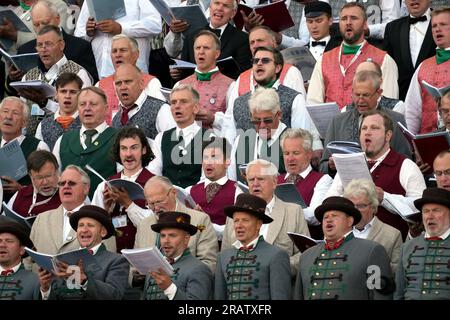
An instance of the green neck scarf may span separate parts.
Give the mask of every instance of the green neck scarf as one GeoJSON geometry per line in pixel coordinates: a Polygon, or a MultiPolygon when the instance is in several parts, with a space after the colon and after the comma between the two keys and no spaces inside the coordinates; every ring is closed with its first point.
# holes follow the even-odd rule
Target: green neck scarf
{"type": "Polygon", "coordinates": [[[267,84],[262,87],[266,88],[272,88],[272,87],[275,83],[277,80],[276,78],[275,80],[273,80],[267,84]]]}
{"type": "Polygon", "coordinates": [[[21,1],[19,1],[19,4],[21,8],[25,11],[28,11],[31,7],[32,6],[27,6],[26,4],[21,1]]]}
{"type": "Polygon", "coordinates": [[[440,49],[440,48],[436,50],[436,63],[439,64],[443,63],[450,59],[450,50],[440,49]]]}
{"type": "Polygon", "coordinates": [[[203,73],[195,71],[196,76],[198,81],[210,81],[211,79],[212,74],[213,74],[217,72],[217,69],[216,71],[212,71],[205,73],[203,73]]]}
{"type": "Polygon", "coordinates": [[[357,45],[348,45],[344,43],[343,44],[343,53],[344,55],[351,54],[356,54],[359,50],[361,46],[361,44],[357,45]]]}

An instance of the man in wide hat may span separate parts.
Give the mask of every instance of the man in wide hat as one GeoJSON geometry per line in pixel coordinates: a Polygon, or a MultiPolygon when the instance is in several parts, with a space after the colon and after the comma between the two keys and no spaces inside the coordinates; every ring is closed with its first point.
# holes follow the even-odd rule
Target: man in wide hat
{"type": "Polygon", "coordinates": [[[361,220],[361,214],[351,201],[345,198],[332,196],[326,199],[315,211],[315,218],[322,223],[322,228],[326,241],[306,250],[300,257],[300,265],[295,287],[294,298],[299,299],[370,300],[375,299],[392,299],[393,283],[389,258],[383,246],[375,242],[353,237],[352,228],[361,220]]]}
{"type": "Polygon", "coordinates": [[[418,299],[425,300],[450,299],[450,284],[447,271],[450,264],[450,191],[442,188],[428,188],[423,191],[422,197],[414,201],[414,205],[422,212],[422,219],[425,230],[425,234],[417,237],[403,244],[401,253],[400,262],[396,274],[396,299],[418,299]]]}
{"type": "Polygon", "coordinates": [[[76,231],[81,248],[87,248],[92,256],[87,262],[80,259],[75,272],[79,272],[79,281],[75,280],[75,285],[73,289],[69,289],[68,283],[71,279],[74,268],[63,262],[58,262],[58,270],[53,276],[50,272],[41,269],[39,273],[39,277],[43,299],[72,299],[101,300],[122,299],[127,284],[129,271],[129,265],[124,257],[114,252],[108,251],[102,241],[109,238],[114,235],[115,231],[110,215],[102,208],[91,205],[87,205],[80,208],[80,210],[72,213],[69,219],[71,227],[76,231]]]}
{"type": "Polygon", "coordinates": [[[227,216],[233,219],[233,223],[236,239],[231,248],[223,251],[218,255],[215,278],[215,299],[224,300],[258,299],[262,300],[281,299],[291,299],[291,281],[289,257],[286,251],[276,246],[268,244],[260,234],[262,224],[270,223],[274,220],[265,213],[267,203],[263,199],[251,194],[240,194],[237,198],[234,206],[225,207],[224,211],[227,216]]]}
{"type": "Polygon", "coordinates": [[[173,211],[160,213],[157,223],[151,225],[151,229],[159,234],[161,250],[167,260],[172,266],[174,270],[172,276],[162,270],[151,272],[147,275],[144,290],[144,299],[153,300],[165,299],[174,300],[191,300],[196,299],[205,300],[210,298],[212,293],[213,276],[208,266],[192,255],[189,250],[188,245],[191,236],[197,233],[198,228],[191,224],[191,216],[185,213],[173,211]]]}

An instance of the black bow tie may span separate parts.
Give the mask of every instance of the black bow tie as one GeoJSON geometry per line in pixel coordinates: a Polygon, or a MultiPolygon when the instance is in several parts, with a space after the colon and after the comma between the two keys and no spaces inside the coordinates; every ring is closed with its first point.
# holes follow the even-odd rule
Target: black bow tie
{"type": "Polygon", "coordinates": [[[219,37],[220,39],[221,33],[221,29],[218,28],[216,29],[209,27],[208,26],[208,30],[209,30],[217,35],[217,37],[219,37]]]}
{"type": "Polygon", "coordinates": [[[311,44],[313,47],[320,45],[322,46],[326,46],[326,41],[312,41],[311,44]]]}
{"type": "Polygon", "coordinates": [[[420,22],[427,21],[427,16],[423,16],[415,18],[413,17],[409,17],[409,21],[410,25],[413,24],[417,24],[415,23],[420,22]]]}

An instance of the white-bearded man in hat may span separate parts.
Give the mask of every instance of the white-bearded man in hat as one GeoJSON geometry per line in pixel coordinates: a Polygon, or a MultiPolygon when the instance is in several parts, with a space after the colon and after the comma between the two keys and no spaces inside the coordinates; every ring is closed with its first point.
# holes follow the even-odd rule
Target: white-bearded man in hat
{"type": "Polygon", "coordinates": [[[414,201],[415,206],[421,210],[425,234],[417,237],[403,244],[401,252],[400,261],[396,274],[396,288],[395,299],[431,300],[450,299],[450,279],[448,271],[450,264],[450,191],[442,188],[428,188],[423,191],[423,197],[414,201]]]}
{"type": "Polygon", "coordinates": [[[322,222],[323,233],[326,241],[306,250],[300,257],[300,265],[294,292],[294,299],[317,300],[383,300],[392,299],[393,282],[389,258],[383,246],[370,240],[355,238],[351,229],[361,220],[361,214],[351,201],[345,198],[333,196],[325,199],[322,205],[316,208],[315,213],[317,220],[322,222]]]}
{"type": "Polygon", "coordinates": [[[91,262],[85,264],[81,258],[78,264],[79,278],[80,282],[74,284],[74,288],[70,289],[68,283],[75,270],[66,263],[60,260],[57,264],[58,270],[53,274],[46,270],[40,269],[39,274],[39,279],[41,287],[41,292],[44,300],[50,299],[91,300],[118,300],[122,299],[127,284],[129,271],[129,265],[124,257],[114,252],[107,251],[105,246],[102,242],[103,239],[107,239],[114,235],[115,229],[110,216],[108,212],[97,206],[88,205],[81,208],[81,209],[70,216],[70,225],[77,233],[77,238],[82,248],[87,248],[93,256],[91,262]]]}

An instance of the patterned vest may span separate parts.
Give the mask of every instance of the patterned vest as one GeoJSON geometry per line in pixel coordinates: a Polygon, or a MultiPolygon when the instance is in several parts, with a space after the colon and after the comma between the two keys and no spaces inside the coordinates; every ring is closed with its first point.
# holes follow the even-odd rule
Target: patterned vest
{"type": "Polygon", "coordinates": [[[67,130],[64,130],[62,126],[52,117],[47,117],[41,121],[41,129],[43,138],[51,150],[52,150],[58,138],[65,132],[75,129],[81,129],[81,122],[78,115],[70,125],[67,130]]]}
{"type": "MultiPolygon", "coordinates": [[[[251,96],[252,92],[249,92],[244,95],[236,99],[234,103],[233,113],[236,124],[236,129],[241,129],[245,131],[249,129],[253,129],[253,125],[251,123],[251,115],[249,107],[248,101],[251,96]]],[[[277,92],[279,96],[280,100],[280,106],[282,113],[282,118],[281,120],[289,129],[291,125],[292,105],[294,100],[300,93],[294,90],[283,85],[279,85],[277,92]]]]}
{"type": "Polygon", "coordinates": [[[421,87],[422,109],[422,120],[419,134],[420,133],[427,133],[435,131],[438,127],[437,116],[437,105],[434,99],[427,91],[422,84],[423,80],[436,87],[444,87],[448,85],[450,80],[450,60],[447,61],[438,65],[436,63],[436,57],[434,56],[423,61],[418,74],[418,81],[421,87]]]}
{"type": "Polygon", "coordinates": [[[224,207],[234,205],[234,201],[236,188],[236,181],[228,180],[221,188],[218,192],[214,197],[210,203],[207,202],[206,197],[206,191],[205,187],[204,182],[195,185],[191,188],[190,193],[195,202],[200,205],[204,212],[210,216],[212,223],[220,225],[224,225],[226,221],[226,216],[224,212],[224,207]]]}
{"type": "MultiPolygon", "coordinates": [[[[337,47],[323,54],[322,67],[322,71],[325,90],[325,102],[336,102],[341,109],[346,105],[352,103],[351,92],[352,94],[352,82],[357,66],[362,62],[370,58],[381,66],[383,62],[386,52],[375,47],[366,42],[360,50],[361,52],[356,60],[348,68],[345,73],[345,78],[343,75],[340,68],[339,57],[339,53],[342,46],[337,47]]],[[[352,57],[354,55],[348,55],[352,57]]]]}
{"type": "MultiPolygon", "coordinates": [[[[105,131],[104,130],[88,149],[83,149],[80,140],[80,129],[73,130],[69,131],[62,135],[60,151],[61,166],[61,170],[64,170],[67,165],[74,164],[83,167],[88,164],[104,177],[109,177],[116,173],[116,166],[115,162],[110,155],[115,139],[117,131],[116,129],[108,127],[105,131]]],[[[91,180],[89,196],[91,199],[99,183],[102,182],[98,177],[89,171],[87,171],[91,180]]]]}
{"type": "MultiPolygon", "coordinates": [[[[371,174],[374,184],[389,193],[398,194],[405,196],[406,192],[400,183],[400,172],[403,161],[407,158],[391,149],[385,159],[375,169],[371,174]]],[[[401,231],[404,240],[405,240],[409,229],[407,224],[399,215],[392,213],[380,206],[379,207],[376,215],[381,221],[401,231]]]]}
{"type": "MultiPolygon", "coordinates": [[[[156,119],[159,111],[161,107],[165,102],[161,100],[154,98],[150,96],[147,96],[139,111],[130,118],[129,119],[125,126],[129,126],[141,128],[144,132],[148,138],[154,139],[158,133],[156,126],[156,119]]],[[[112,127],[117,128],[123,127],[120,121],[122,113],[122,108],[114,117],[112,121],[112,127]]]]}
{"type": "Polygon", "coordinates": [[[16,198],[13,204],[13,210],[21,215],[25,217],[34,216],[46,211],[51,210],[58,208],[61,204],[61,202],[58,191],[52,196],[44,196],[40,194],[37,194],[36,203],[47,200],[47,199],[52,198],[47,202],[37,206],[34,206],[30,213],[28,212],[32,204],[33,196],[33,185],[29,185],[19,190],[16,198]]]}
{"type": "MultiPolygon", "coordinates": [[[[98,86],[105,92],[107,99],[108,106],[109,106],[105,121],[106,121],[109,126],[112,122],[112,116],[113,112],[117,112],[120,108],[119,107],[119,100],[116,91],[114,83],[114,75],[107,76],[109,77],[104,78],[99,81],[98,86]]],[[[142,78],[144,82],[144,87],[146,87],[150,81],[155,77],[146,73],[142,73],[142,78]]]]}
{"type": "MultiPolygon", "coordinates": [[[[252,80],[255,86],[256,82],[252,76],[252,74],[253,70],[250,68],[240,74],[239,79],[238,95],[240,96],[245,94],[251,91],[250,84],[252,80]]],[[[278,79],[280,84],[284,84],[284,80],[288,71],[293,65],[285,63],[280,74],[278,79]]]]}
{"type": "Polygon", "coordinates": [[[162,175],[166,177],[174,184],[183,188],[196,184],[200,179],[202,167],[202,148],[203,136],[206,131],[204,128],[200,130],[189,144],[189,145],[182,149],[185,150],[184,154],[181,153],[180,144],[176,137],[176,127],[163,132],[161,147],[163,168],[162,175]]]}
{"type": "MultiPolygon", "coordinates": [[[[122,249],[132,249],[134,246],[136,232],[137,230],[133,223],[129,218],[124,207],[120,211],[120,205],[116,205],[110,217],[114,217],[122,215],[127,215],[127,225],[123,227],[116,228],[116,241],[117,253],[120,253],[122,249]]],[[[139,184],[143,189],[146,182],[154,175],[146,169],[144,168],[138,176],[135,182],[139,184]]],[[[133,200],[133,202],[142,208],[146,208],[146,201],[143,199],[133,200]]],[[[109,178],[108,180],[117,179],[121,179],[121,173],[117,173],[109,178]]]]}
{"type": "Polygon", "coordinates": [[[299,38],[299,33],[298,35],[299,27],[300,23],[303,17],[303,13],[304,5],[296,1],[291,1],[289,5],[288,10],[293,20],[294,24],[295,25],[291,27],[283,31],[283,32],[286,36],[293,37],[297,39],[299,38]]]}
{"type": "Polygon", "coordinates": [[[346,3],[351,2],[358,2],[364,6],[366,10],[367,17],[368,17],[367,21],[369,25],[377,24],[382,23],[382,11],[380,5],[380,0],[366,0],[360,1],[336,0],[328,1],[332,9],[333,21],[338,23],[339,19],[339,14],[341,9],[346,3]]]}
{"type": "MultiPolygon", "coordinates": [[[[196,74],[191,75],[188,77],[180,81],[181,84],[189,84],[193,86],[193,88],[197,90],[200,96],[200,107],[203,109],[212,111],[214,114],[219,111],[225,112],[226,108],[226,94],[229,86],[234,80],[226,76],[219,72],[215,72],[215,73],[211,75],[211,81],[200,81],[196,79],[196,74]]],[[[210,128],[210,126],[203,125],[204,128],[210,128]]]]}

